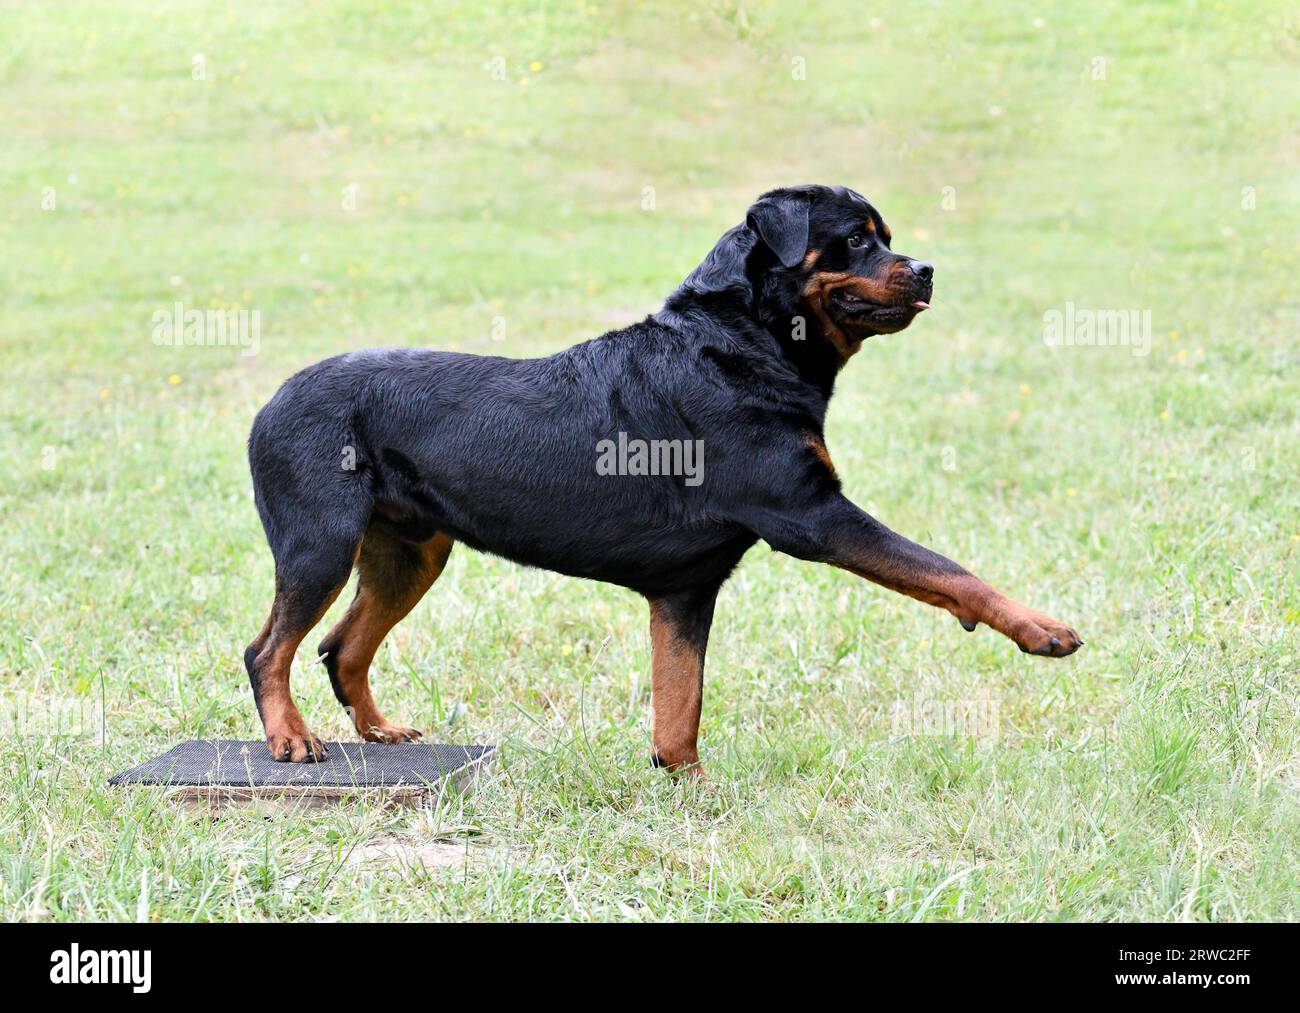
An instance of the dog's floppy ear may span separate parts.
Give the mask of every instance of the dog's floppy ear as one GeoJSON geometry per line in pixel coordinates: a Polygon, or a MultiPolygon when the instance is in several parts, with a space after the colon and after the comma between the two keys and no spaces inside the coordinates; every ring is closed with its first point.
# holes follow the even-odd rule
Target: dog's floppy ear
{"type": "Polygon", "coordinates": [[[778,193],[762,196],[749,210],[746,223],[773,252],[784,267],[790,268],[800,263],[805,255],[808,243],[810,206],[807,196],[778,193]]]}

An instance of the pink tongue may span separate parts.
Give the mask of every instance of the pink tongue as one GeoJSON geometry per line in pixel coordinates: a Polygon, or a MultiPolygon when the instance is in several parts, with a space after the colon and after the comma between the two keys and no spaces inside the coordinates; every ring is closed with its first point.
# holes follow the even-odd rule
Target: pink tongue
{"type": "Polygon", "coordinates": [[[923,310],[929,308],[929,303],[918,299],[910,305],[914,308],[923,310]]]}

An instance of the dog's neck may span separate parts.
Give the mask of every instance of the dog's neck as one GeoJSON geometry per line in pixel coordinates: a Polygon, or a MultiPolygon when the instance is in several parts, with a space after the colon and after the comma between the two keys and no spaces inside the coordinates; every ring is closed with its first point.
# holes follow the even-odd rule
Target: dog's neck
{"type": "Polygon", "coordinates": [[[664,312],[673,315],[703,312],[729,330],[755,328],[771,341],[761,342],[767,354],[778,356],[828,403],[839,371],[862,344],[836,326],[829,316],[806,298],[792,275],[774,270],[775,261],[765,247],[754,248],[753,236],[740,226],[729,232],[665,303],[664,312]]]}
{"type": "MultiPolygon", "coordinates": [[[[758,323],[775,341],[782,355],[810,385],[821,391],[825,399],[829,400],[838,374],[848,361],[861,348],[861,339],[856,340],[837,327],[824,312],[793,290],[770,290],[767,298],[755,298],[753,312],[758,323]]],[[[775,278],[770,284],[784,288],[785,282],[775,278]]]]}
{"type": "Polygon", "coordinates": [[[850,358],[861,346],[861,341],[853,341],[841,332],[833,332],[834,325],[825,323],[814,313],[808,313],[765,323],[765,327],[777,342],[787,360],[791,362],[802,377],[823,393],[829,401],[837,377],[850,358]]]}
{"type": "Polygon", "coordinates": [[[689,330],[699,326],[699,318],[704,317],[732,337],[748,343],[757,359],[769,361],[781,371],[792,371],[821,399],[823,411],[832,394],[836,377],[847,360],[824,330],[822,324],[809,309],[765,319],[755,312],[753,299],[743,290],[698,292],[680,290],[667,300],[663,309],[655,316],[664,323],[689,330]]]}

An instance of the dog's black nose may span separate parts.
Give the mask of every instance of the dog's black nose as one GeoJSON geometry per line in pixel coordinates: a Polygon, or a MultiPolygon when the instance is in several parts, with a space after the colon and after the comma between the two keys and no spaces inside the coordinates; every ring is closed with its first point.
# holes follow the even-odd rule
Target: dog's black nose
{"type": "Polygon", "coordinates": [[[928,281],[932,279],[934,269],[931,263],[913,260],[908,260],[908,266],[913,273],[923,280],[928,281]]]}

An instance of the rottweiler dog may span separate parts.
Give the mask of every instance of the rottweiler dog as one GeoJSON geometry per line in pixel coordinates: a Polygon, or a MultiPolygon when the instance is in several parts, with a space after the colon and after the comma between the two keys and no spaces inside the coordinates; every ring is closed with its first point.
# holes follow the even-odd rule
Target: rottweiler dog
{"type": "Polygon", "coordinates": [[[891,250],[891,229],[867,199],[844,187],[798,186],[762,194],[658,311],[635,324],[540,359],[515,359],[417,349],[367,350],[329,358],[290,377],[256,417],[248,444],[255,500],[275,562],[275,596],[269,617],[244,657],[269,749],[277,760],[306,763],[326,754],[290,697],[290,666],[296,650],[357,569],[358,587],[350,606],[318,647],[336,694],[364,740],[415,741],[420,732],[388,721],[376,706],[367,674],[379,644],[439,577],[455,542],[524,564],[630,588],[648,599],[652,650],[653,763],[672,771],[699,772],[697,744],[705,653],[717,592],[756,541],[803,560],[830,564],[950,612],[968,632],[984,622],[1033,655],[1066,657],[1083,644],[1076,631],[1005,596],[954,562],[893,532],[844,496],[822,436],[827,408],[839,372],[870,336],[902,331],[929,305],[933,266],[891,250]]]}

